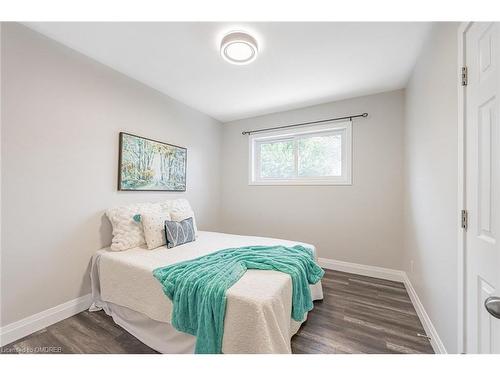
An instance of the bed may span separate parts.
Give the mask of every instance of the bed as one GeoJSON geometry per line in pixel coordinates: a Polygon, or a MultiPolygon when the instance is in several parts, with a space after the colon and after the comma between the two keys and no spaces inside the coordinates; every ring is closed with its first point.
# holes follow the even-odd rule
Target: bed
{"type": "MultiPolygon", "coordinates": [[[[259,245],[271,246],[276,245],[293,246],[299,244],[315,250],[313,245],[278,239],[236,235],[213,232],[199,231],[197,240],[171,249],[165,247],[149,250],[142,246],[119,252],[102,249],[93,256],[91,272],[93,304],[89,310],[94,311],[102,309],[113,318],[115,322],[150,347],[162,353],[194,353],[195,337],[178,331],[169,324],[172,310],[172,302],[164,295],[160,283],[152,276],[152,271],[156,268],[199,257],[226,248],[259,245]]],[[[292,285],[290,275],[276,271],[248,270],[239,281],[227,291],[227,301],[222,349],[222,353],[291,353],[291,337],[299,330],[301,323],[291,319],[291,307],[292,285]]],[[[321,282],[310,286],[313,300],[323,299],[321,282]]]]}

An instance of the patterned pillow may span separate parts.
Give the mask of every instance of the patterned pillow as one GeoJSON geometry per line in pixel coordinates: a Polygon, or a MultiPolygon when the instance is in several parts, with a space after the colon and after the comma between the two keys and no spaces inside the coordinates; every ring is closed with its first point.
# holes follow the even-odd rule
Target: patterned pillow
{"type": "Polygon", "coordinates": [[[165,221],[171,220],[170,212],[158,212],[156,213],[147,213],[141,215],[141,220],[143,227],[145,239],[148,249],[153,249],[157,248],[166,244],[164,225],[165,221]]]}
{"type": "Polygon", "coordinates": [[[190,217],[179,222],[175,221],[170,221],[166,220],[164,224],[167,243],[167,248],[171,248],[190,242],[195,241],[195,235],[193,223],[193,219],[194,218],[190,217]]]}
{"type": "MultiPolygon", "coordinates": [[[[137,203],[119,207],[112,208],[107,210],[106,214],[112,224],[113,230],[113,235],[111,247],[111,251],[121,251],[140,246],[145,244],[145,236],[141,219],[141,215],[150,213],[169,212],[173,212],[182,213],[189,212],[193,219],[193,223],[196,233],[196,224],[194,218],[194,214],[188,201],[183,198],[153,203],[137,203]]],[[[178,214],[175,218],[170,219],[179,221],[188,216],[180,218],[178,214]]]]}

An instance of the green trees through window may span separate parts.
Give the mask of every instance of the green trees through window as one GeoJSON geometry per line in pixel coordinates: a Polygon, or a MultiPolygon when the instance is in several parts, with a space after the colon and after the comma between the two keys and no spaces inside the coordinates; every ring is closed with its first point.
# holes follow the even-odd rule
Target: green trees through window
{"type": "Polygon", "coordinates": [[[264,179],[287,179],[295,177],[310,177],[341,176],[342,172],[342,138],[341,134],[329,134],[303,137],[279,140],[260,143],[260,177],[264,179]]]}
{"type": "Polygon", "coordinates": [[[250,163],[249,184],[254,185],[352,185],[352,125],[351,121],[328,123],[294,129],[286,129],[251,135],[249,140],[250,152],[250,163]]]}
{"type": "Polygon", "coordinates": [[[341,136],[340,134],[325,136],[316,136],[298,139],[298,175],[302,177],[340,176],[342,167],[341,136]]]}
{"type": "Polygon", "coordinates": [[[285,140],[283,141],[279,141],[261,144],[260,152],[261,178],[292,178],[295,174],[295,161],[294,140],[285,140]]]}

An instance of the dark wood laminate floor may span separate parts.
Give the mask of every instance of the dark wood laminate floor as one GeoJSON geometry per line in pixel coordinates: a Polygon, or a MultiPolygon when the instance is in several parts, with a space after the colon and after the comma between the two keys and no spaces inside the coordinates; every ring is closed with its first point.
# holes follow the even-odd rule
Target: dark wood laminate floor
{"type": "MultiPolygon", "coordinates": [[[[324,300],[315,302],[315,309],[309,313],[308,319],[292,339],[292,353],[433,353],[432,347],[426,338],[416,336],[425,333],[403,284],[401,283],[335,271],[327,270],[323,280],[324,300]]],[[[90,313],[85,311],[1,348],[1,353],[34,353],[38,352],[53,353],[157,353],[120,327],[102,311],[90,313]]]]}

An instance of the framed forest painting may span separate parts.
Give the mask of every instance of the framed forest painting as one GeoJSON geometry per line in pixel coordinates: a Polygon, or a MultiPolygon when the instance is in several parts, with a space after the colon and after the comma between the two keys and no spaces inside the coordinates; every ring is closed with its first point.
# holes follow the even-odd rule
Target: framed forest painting
{"type": "Polygon", "coordinates": [[[120,132],[119,159],[118,190],[125,191],[186,191],[186,177],[187,149],[185,148],[126,133],[120,132]]]}

